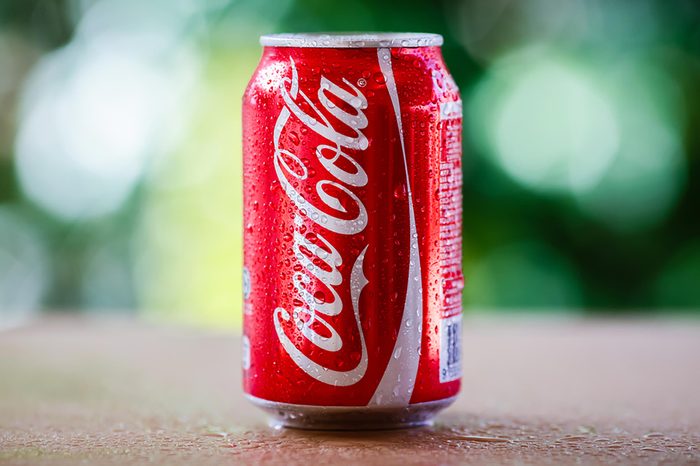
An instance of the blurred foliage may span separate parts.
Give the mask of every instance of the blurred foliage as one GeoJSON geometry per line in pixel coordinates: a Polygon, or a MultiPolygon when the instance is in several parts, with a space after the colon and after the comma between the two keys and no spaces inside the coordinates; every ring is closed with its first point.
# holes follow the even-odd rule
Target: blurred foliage
{"type": "Polygon", "coordinates": [[[445,36],[444,57],[462,91],[465,108],[464,187],[464,258],[466,307],[482,309],[569,309],[611,313],[700,308],[700,186],[700,4],[694,1],[504,0],[405,1],[401,2],[298,0],[189,0],[140,2],[136,0],[6,0],[0,5],[0,318],[5,324],[20,321],[37,308],[99,312],[144,310],[148,315],[200,324],[237,325],[240,304],[241,254],[240,96],[260,57],[259,34],[274,32],[370,30],[436,32],[445,36]]]}

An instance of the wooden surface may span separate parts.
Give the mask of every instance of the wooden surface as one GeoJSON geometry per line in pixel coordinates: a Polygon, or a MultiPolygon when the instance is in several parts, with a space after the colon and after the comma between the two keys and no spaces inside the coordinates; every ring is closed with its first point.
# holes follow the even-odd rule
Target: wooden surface
{"type": "Polygon", "coordinates": [[[239,337],[155,326],[128,321],[53,319],[0,334],[0,464],[76,464],[83,461],[93,464],[403,464],[700,464],[700,323],[655,321],[465,320],[463,390],[458,402],[441,415],[433,427],[400,431],[365,433],[321,433],[269,428],[262,414],[245,402],[240,388],[239,337]]]}

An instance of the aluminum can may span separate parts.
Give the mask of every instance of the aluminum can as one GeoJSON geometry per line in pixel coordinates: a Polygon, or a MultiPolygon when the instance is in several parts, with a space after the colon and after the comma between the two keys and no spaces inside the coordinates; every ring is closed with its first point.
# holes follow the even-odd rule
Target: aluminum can
{"type": "Polygon", "coordinates": [[[461,293],[464,282],[461,267],[461,142],[462,108],[459,92],[440,55],[441,35],[410,33],[370,34],[279,34],[262,36],[263,56],[245,92],[243,103],[244,213],[244,284],[243,383],[248,399],[269,412],[277,424],[314,429],[375,429],[423,425],[454,400],[460,388],[461,293]]]}

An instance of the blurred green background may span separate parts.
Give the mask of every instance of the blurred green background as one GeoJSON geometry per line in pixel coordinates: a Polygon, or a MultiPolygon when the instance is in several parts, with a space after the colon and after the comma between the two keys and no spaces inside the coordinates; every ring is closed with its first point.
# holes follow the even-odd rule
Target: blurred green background
{"type": "Polygon", "coordinates": [[[270,0],[3,0],[0,4],[0,327],[20,322],[40,312],[133,313],[190,324],[229,327],[239,325],[241,297],[241,201],[240,98],[260,56],[259,34],[274,32],[357,30],[437,32],[445,36],[445,59],[461,89],[465,106],[464,171],[464,233],[465,305],[469,309],[491,312],[532,310],[570,313],[691,312],[700,310],[700,3],[696,1],[513,0],[405,1],[395,4],[376,1],[270,0]]]}

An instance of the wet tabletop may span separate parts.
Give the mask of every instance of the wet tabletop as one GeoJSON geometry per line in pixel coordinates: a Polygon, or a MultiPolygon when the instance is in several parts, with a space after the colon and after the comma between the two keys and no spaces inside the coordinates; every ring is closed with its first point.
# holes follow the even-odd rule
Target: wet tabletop
{"type": "Polygon", "coordinates": [[[82,461],[94,464],[384,464],[700,464],[700,321],[622,321],[469,318],[465,321],[463,390],[459,400],[430,427],[402,431],[326,433],[269,428],[263,415],[244,401],[240,387],[239,336],[126,321],[53,318],[0,334],[0,464],[75,464],[82,461]]]}

